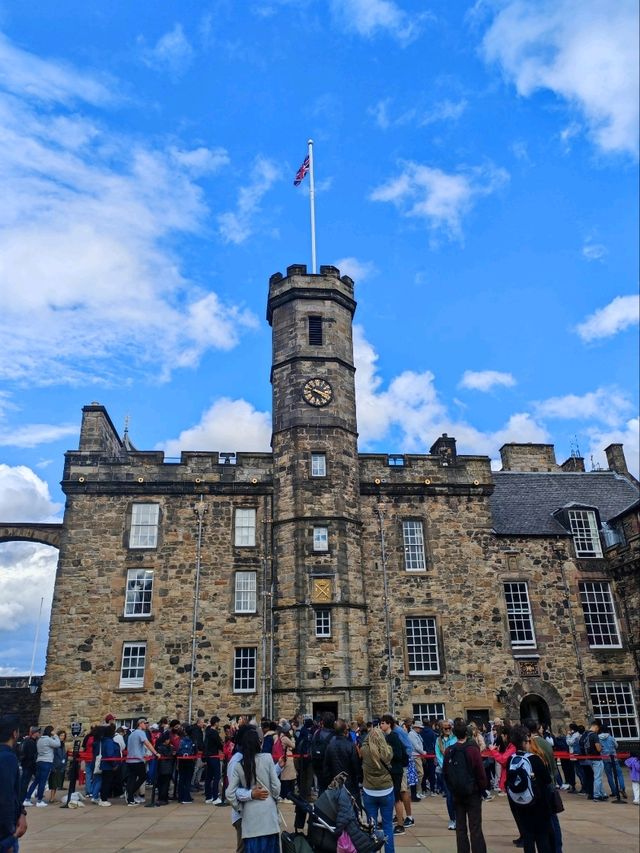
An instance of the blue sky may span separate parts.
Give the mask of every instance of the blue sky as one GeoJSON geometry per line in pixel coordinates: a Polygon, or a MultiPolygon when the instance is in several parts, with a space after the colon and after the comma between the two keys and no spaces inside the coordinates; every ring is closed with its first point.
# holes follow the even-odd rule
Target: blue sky
{"type": "MultiPolygon", "coordinates": [[[[291,183],[311,137],[315,139],[318,263],[335,264],[357,281],[356,350],[361,450],[424,452],[443,430],[457,437],[460,451],[497,456],[504,441],[554,441],[561,462],[577,443],[589,466],[606,464],[601,450],[612,441],[623,441],[631,469],[638,472],[638,174],[637,4],[583,0],[422,3],[399,0],[293,0],[163,3],[0,2],[0,294],[0,521],[60,519],[64,500],[59,487],[64,451],[76,447],[82,405],[99,400],[120,429],[128,415],[132,440],[141,449],[266,450],[270,431],[270,330],[264,318],[268,276],[292,263],[310,263],[307,179],[297,190],[291,183]]],[[[50,607],[56,551],[12,542],[0,547],[0,672],[28,672],[40,598],[50,607]]],[[[44,667],[48,615],[42,626],[35,671],[44,667]]]]}

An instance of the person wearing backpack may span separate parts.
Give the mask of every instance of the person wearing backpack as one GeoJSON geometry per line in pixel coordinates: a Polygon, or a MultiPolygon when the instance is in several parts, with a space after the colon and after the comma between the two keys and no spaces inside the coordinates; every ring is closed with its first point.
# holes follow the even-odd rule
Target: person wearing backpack
{"type": "Polygon", "coordinates": [[[531,736],[527,726],[517,725],[512,728],[510,737],[516,751],[510,758],[507,770],[506,789],[511,810],[521,835],[521,845],[526,853],[555,853],[555,837],[551,818],[552,816],[550,799],[547,795],[552,778],[543,760],[531,751],[531,736]]]}
{"type": "Polygon", "coordinates": [[[326,749],[330,740],[334,737],[335,731],[335,715],[331,712],[323,712],[321,719],[320,726],[313,736],[311,746],[312,766],[317,780],[318,794],[320,795],[327,787],[330,780],[326,778],[324,766],[324,761],[326,749]]]}
{"type": "Polygon", "coordinates": [[[486,853],[487,848],[482,829],[482,795],[487,787],[487,779],[479,747],[473,739],[468,738],[468,728],[465,720],[459,717],[454,720],[453,727],[456,742],[446,748],[443,763],[443,775],[454,802],[456,825],[456,843],[458,853],[486,853]]]}
{"type": "Polygon", "coordinates": [[[178,763],[178,797],[181,804],[187,804],[195,802],[191,795],[191,781],[193,773],[193,762],[190,757],[195,754],[195,746],[194,742],[182,726],[178,732],[180,739],[177,751],[178,763]]]}
{"type": "Polygon", "coordinates": [[[450,746],[456,743],[456,738],[452,731],[452,723],[447,720],[442,720],[439,725],[440,733],[436,740],[435,751],[437,765],[440,769],[440,777],[446,799],[446,803],[449,819],[448,830],[456,831],[455,808],[453,798],[449,790],[442,772],[445,750],[450,746]]]}

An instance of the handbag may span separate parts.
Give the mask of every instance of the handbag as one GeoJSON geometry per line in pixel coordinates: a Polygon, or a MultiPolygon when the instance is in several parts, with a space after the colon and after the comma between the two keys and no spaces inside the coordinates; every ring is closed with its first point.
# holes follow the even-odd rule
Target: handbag
{"type": "Polygon", "coordinates": [[[554,787],[551,792],[551,809],[553,814],[558,814],[564,811],[564,805],[559,791],[554,787]]]}
{"type": "Polygon", "coordinates": [[[99,775],[103,772],[100,765],[102,758],[102,744],[100,743],[97,754],[95,755],[94,764],[93,775],[99,775]]]}
{"type": "Polygon", "coordinates": [[[344,830],[338,839],[337,844],[336,853],[358,853],[357,849],[354,844],[347,832],[344,830]]]}

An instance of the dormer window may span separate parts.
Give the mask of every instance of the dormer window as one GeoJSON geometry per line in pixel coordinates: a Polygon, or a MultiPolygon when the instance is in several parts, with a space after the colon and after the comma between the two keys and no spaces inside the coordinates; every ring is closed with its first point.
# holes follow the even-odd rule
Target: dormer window
{"type": "Polygon", "coordinates": [[[598,529],[598,525],[595,511],[583,509],[570,509],[567,515],[577,557],[582,558],[597,558],[602,557],[602,551],[598,529]]]}

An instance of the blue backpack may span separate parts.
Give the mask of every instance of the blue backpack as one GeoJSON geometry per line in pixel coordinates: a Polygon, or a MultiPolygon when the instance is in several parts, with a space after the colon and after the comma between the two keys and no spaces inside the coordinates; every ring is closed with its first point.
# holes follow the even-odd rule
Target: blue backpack
{"type": "Polygon", "coordinates": [[[177,752],[177,756],[189,756],[194,754],[195,750],[195,745],[192,739],[187,736],[183,736],[180,741],[177,752]]]}

